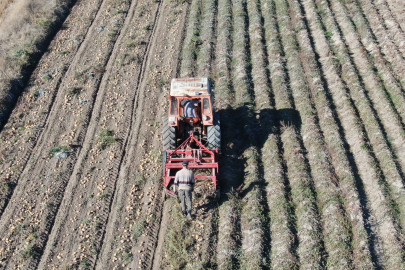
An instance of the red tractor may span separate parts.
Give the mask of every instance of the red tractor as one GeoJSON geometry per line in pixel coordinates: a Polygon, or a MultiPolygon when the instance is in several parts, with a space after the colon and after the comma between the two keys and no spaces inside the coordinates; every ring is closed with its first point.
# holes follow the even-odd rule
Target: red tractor
{"type": "Polygon", "coordinates": [[[218,191],[218,158],[221,142],[220,122],[219,117],[215,112],[212,105],[212,100],[210,80],[207,78],[183,78],[181,79],[172,79],[170,90],[168,95],[169,107],[168,115],[163,122],[163,167],[164,184],[169,195],[174,196],[174,193],[170,189],[174,179],[176,172],[182,168],[182,162],[186,160],[189,161],[189,169],[212,169],[211,175],[202,175],[196,174],[195,179],[204,178],[210,178],[218,191]]]}

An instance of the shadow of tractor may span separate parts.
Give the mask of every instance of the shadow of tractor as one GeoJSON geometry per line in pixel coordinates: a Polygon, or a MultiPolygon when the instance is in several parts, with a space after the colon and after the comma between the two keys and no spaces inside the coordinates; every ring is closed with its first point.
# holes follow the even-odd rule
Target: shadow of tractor
{"type": "MultiPolygon", "coordinates": [[[[247,149],[252,147],[258,150],[259,154],[269,136],[274,133],[279,134],[286,128],[294,128],[299,134],[302,122],[299,112],[293,109],[282,109],[278,110],[272,109],[263,109],[255,112],[254,108],[248,105],[245,105],[235,109],[231,108],[217,111],[221,120],[221,139],[222,151],[219,162],[219,183],[221,191],[221,199],[217,202],[221,204],[229,200],[229,195],[243,197],[257,185],[266,185],[260,180],[263,176],[263,166],[258,165],[259,171],[258,173],[259,177],[259,182],[250,182],[248,186],[244,186],[244,180],[246,176],[245,168],[247,165],[247,158],[243,155],[247,149]]],[[[209,210],[219,205],[208,203],[197,207],[197,209],[203,208],[209,210]]],[[[259,160],[261,163],[261,156],[259,160]]]]}

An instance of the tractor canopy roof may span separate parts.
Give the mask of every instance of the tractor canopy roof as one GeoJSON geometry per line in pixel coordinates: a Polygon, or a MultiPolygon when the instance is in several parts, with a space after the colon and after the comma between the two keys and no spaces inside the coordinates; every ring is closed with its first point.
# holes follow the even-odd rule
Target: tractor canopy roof
{"type": "Polygon", "coordinates": [[[211,95],[210,79],[206,78],[176,78],[171,81],[170,95],[179,97],[180,96],[207,96],[211,95]]]}

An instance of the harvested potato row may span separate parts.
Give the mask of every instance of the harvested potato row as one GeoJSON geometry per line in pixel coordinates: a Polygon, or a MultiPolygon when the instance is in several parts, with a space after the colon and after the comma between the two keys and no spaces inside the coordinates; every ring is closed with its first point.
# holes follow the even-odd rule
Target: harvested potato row
{"type": "Polygon", "coordinates": [[[1,144],[0,159],[0,181],[2,184],[0,191],[0,213],[3,212],[25,167],[31,159],[37,158],[34,149],[39,137],[43,131],[51,110],[55,103],[55,98],[60,88],[60,84],[73,60],[85,37],[85,34],[94,20],[102,2],[101,0],[94,0],[85,4],[81,3],[72,11],[72,15],[66,19],[66,23],[70,26],[69,30],[59,32],[55,37],[55,42],[50,45],[46,57],[42,57],[37,66],[29,81],[29,87],[27,87],[17,103],[15,112],[11,114],[8,121],[4,126],[0,135],[1,144]],[[80,16],[84,22],[78,22],[74,20],[75,16],[80,16]],[[54,70],[58,72],[51,74],[52,79],[49,79],[49,70],[54,70]],[[12,140],[13,136],[17,136],[16,140],[12,140]],[[72,43],[72,39],[76,41],[72,43]]]}
{"type": "MultiPolygon", "coordinates": [[[[115,34],[113,36],[105,35],[100,36],[96,30],[88,35],[79,47],[70,67],[62,78],[58,77],[56,96],[50,97],[54,102],[48,116],[42,133],[32,150],[38,158],[30,159],[23,171],[6,210],[2,216],[0,222],[2,238],[11,235],[10,239],[15,238],[13,245],[7,244],[8,251],[3,256],[11,268],[37,267],[41,256],[29,256],[23,260],[12,254],[25,253],[27,247],[42,252],[48,243],[48,238],[52,230],[70,178],[82,148],[70,146],[84,143],[86,133],[89,127],[89,122],[94,106],[100,83],[104,72],[95,72],[95,67],[99,66],[103,67],[107,65],[118,37],[117,32],[122,28],[122,24],[117,25],[108,20],[115,34]],[[26,227],[33,234],[15,234],[13,228],[18,225],[26,227]],[[26,210],[27,206],[32,208],[28,214],[26,210]],[[88,100],[84,103],[79,102],[84,99],[88,100]],[[91,38],[98,35],[99,39],[91,38]],[[39,172],[33,175],[32,171],[39,172]],[[88,72],[94,74],[89,76],[88,72]],[[15,217],[10,219],[10,215],[15,217]]],[[[117,4],[113,1],[104,1],[94,19],[95,23],[106,23],[104,17],[116,10],[117,4]]],[[[129,3],[123,2],[117,6],[123,10],[129,10],[129,3]]],[[[128,13],[120,13],[115,15],[117,19],[123,20],[128,13]]],[[[38,107],[29,114],[40,114],[44,108],[38,107]]],[[[40,82],[43,78],[43,74],[38,74],[34,78],[40,82]]],[[[39,87],[39,83],[34,83],[30,86],[39,87]]],[[[51,58],[51,62],[55,62],[55,58],[51,58]]],[[[29,91],[35,91],[32,87],[29,91]]]]}

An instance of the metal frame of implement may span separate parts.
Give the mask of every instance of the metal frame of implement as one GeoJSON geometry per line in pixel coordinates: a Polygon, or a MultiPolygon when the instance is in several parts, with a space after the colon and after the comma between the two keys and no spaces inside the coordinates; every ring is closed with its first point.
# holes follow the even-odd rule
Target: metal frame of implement
{"type": "Polygon", "coordinates": [[[164,170],[163,174],[164,178],[164,184],[166,188],[168,195],[172,196],[176,196],[174,192],[168,189],[171,182],[171,180],[175,178],[175,176],[170,176],[170,169],[182,169],[182,162],[187,160],[189,163],[188,168],[193,169],[212,169],[212,176],[195,176],[196,179],[203,178],[211,178],[217,190],[218,186],[217,176],[219,168],[218,163],[218,149],[208,149],[199,141],[194,137],[193,132],[190,132],[190,136],[179,146],[174,150],[166,150],[166,157],[164,161],[164,170]],[[187,146],[193,139],[199,147],[198,149],[194,149],[187,146]]]}

